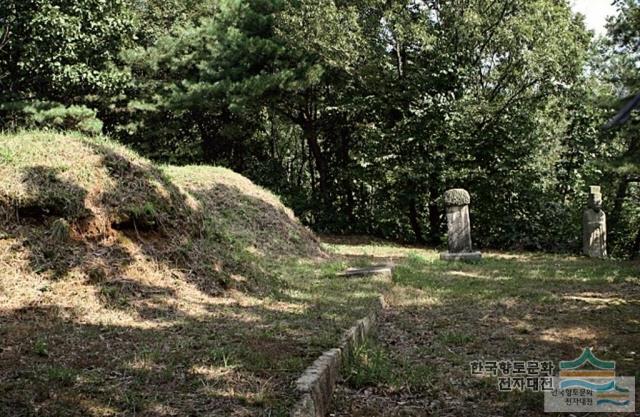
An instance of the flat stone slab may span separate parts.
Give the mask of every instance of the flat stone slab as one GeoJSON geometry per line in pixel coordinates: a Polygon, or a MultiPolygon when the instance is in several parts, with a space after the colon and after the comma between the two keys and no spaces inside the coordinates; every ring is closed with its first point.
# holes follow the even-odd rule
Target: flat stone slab
{"type": "Polygon", "coordinates": [[[375,265],[370,267],[362,268],[350,268],[338,274],[338,276],[343,277],[349,277],[364,276],[380,274],[391,274],[394,265],[390,264],[383,264],[379,265],[375,265]]]}
{"type": "Polygon", "coordinates": [[[481,252],[456,253],[451,253],[447,252],[440,254],[440,259],[446,261],[474,261],[481,260],[482,256],[481,252]]]}

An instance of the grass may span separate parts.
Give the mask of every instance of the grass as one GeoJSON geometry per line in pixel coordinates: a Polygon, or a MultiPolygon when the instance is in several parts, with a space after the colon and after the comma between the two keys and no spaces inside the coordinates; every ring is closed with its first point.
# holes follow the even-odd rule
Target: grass
{"type": "Polygon", "coordinates": [[[127,416],[286,415],[293,400],[293,382],[322,351],[334,346],[342,332],[367,311],[387,283],[383,280],[337,278],[335,274],[350,265],[347,258],[327,255],[311,232],[304,228],[278,198],[239,175],[221,168],[157,166],[107,139],[38,132],[0,135],[0,368],[0,416],[127,416]]]}
{"type": "Polygon", "coordinates": [[[351,352],[343,366],[343,378],[348,385],[357,389],[377,384],[392,381],[393,371],[388,352],[375,340],[370,339],[351,352]]]}
{"type": "Polygon", "coordinates": [[[345,386],[355,390],[365,390],[370,387],[375,387],[379,388],[384,386],[397,387],[407,386],[416,389],[428,387],[433,382],[435,369],[428,364],[424,365],[413,363],[407,360],[396,361],[391,350],[380,341],[374,338],[370,338],[353,352],[352,351],[343,365],[343,382],[345,386]]]}
{"type": "MultiPolygon", "coordinates": [[[[548,360],[555,362],[577,358],[585,347],[593,347],[597,356],[617,362],[618,375],[636,376],[640,374],[639,352],[640,340],[640,265],[636,263],[541,254],[485,253],[483,261],[475,263],[449,263],[440,261],[435,251],[389,246],[334,243],[333,247],[345,256],[372,255],[394,257],[398,265],[394,274],[394,285],[388,298],[390,306],[383,319],[374,350],[384,357],[384,367],[391,370],[380,377],[375,361],[363,382],[347,379],[339,391],[335,416],[431,415],[530,416],[543,415],[543,395],[529,392],[499,393],[497,379],[472,377],[469,365],[474,360],[548,360]]],[[[362,373],[362,362],[352,367],[352,372],[362,373]]]]}
{"type": "Polygon", "coordinates": [[[540,399],[526,394],[498,395],[494,381],[469,377],[468,362],[480,358],[513,359],[518,358],[571,359],[585,346],[594,346],[598,355],[618,361],[621,373],[638,376],[638,264],[531,254],[488,254],[480,264],[440,263],[435,252],[354,238],[321,244],[276,197],[237,174],[221,168],[158,166],[106,139],[38,132],[0,135],[0,403],[0,416],[285,416],[294,399],[293,382],[320,353],[336,344],[343,331],[364,315],[382,290],[388,292],[389,305],[378,338],[356,353],[336,414],[374,416],[386,411],[443,415],[516,415],[521,408],[529,415],[540,414],[540,399]],[[390,261],[398,263],[394,285],[381,278],[338,278],[335,273],[346,268],[390,261]]]}

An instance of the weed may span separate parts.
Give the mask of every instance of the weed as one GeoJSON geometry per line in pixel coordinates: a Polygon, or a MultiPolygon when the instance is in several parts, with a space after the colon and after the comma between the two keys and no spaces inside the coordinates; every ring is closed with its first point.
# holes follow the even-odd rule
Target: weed
{"type": "Polygon", "coordinates": [[[383,347],[372,340],[367,340],[347,357],[345,377],[346,383],[352,387],[358,389],[364,387],[375,385],[388,381],[391,376],[392,366],[388,354],[383,347]]]}
{"type": "Polygon", "coordinates": [[[57,384],[63,386],[69,386],[73,385],[76,380],[76,374],[75,370],[68,368],[55,366],[47,369],[47,381],[52,384],[57,384]]]}
{"type": "Polygon", "coordinates": [[[10,149],[2,147],[0,147],[0,163],[3,164],[10,164],[14,161],[14,157],[13,153],[10,149]]]}
{"type": "Polygon", "coordinates": [[[46,341],[41,339],[39,339],[34,343],[33,350],[33,351],[36,355],[45,357],[49,356],[48,345],[46,341]]]}
{"type": "Polygon", "coordinates": [[[228,349],[221,347],[210,349],[209,353],[209,357],[212,365],[222,367],[226,369],[233,367],[233,360],[232,353],[228,351],[228,349]]]}

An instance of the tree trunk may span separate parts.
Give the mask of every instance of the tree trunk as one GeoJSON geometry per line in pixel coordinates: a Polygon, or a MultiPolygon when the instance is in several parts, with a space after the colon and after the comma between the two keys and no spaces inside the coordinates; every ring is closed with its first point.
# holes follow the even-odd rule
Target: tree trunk
{"type": "Polygon", "coordinates": [[[415,236],[417,242],[421,244],[425,243],[425,242],[419,218],[419,214],[417,206],[417,202],[415,198],[412,198],[409,205],[409,217],[411,226],[415,236]]]}
{"type": "Polygon", "coordinates": [[[343,200],[343,206],[349,223],[349,227],[352,232],[354,226],[356,226],[356,220],[354,214],[355,198],[354,200],[353,184],[349,169],[351,167],[350,152],[350,131],[347,129],[341,129],[341,140],[340,155],[342,171],[342,186],[345,198],[343,200]]]}
{"type": "Polygon", "coordinates": [[[201,146],[204,162],[209,164],[214,163],[219,155],[216,138],[217,128],[212,125],[211,121],[207,119],[205,112],[195,111],[191,113],[195,123],[200,133],[201,141],[201,146]]]}
{"type": "Polygon", "coordinates": [[[631,255],[633,260],[637,259],[640,259],[640,230],[639,230],[636,236],[632,249],[631,255]]]}
{"type": "Polygon", "coordinates": [[[300,154],[299,155],[300,162],[299,167],[297,174],[297,184],[298,190],[302,188],[304,177],[304,171],[307,164],[306,155],[306,143],[302,137],[299,147],[300,154]]]}
{"type": "Polygon", "coordinates": [[[438,188],[434,185],[430,187],[430,194],[429,215],[429,223],[430,227],[429,234],[430,236],[429,243],[435,246],[441,245],[441,237],[440,232],[442,224],[442,218],[440,208],[436,202],[438,195],[438,188]]]}
{"type": "Polygon", "coordinates": [[[275,160],[279,160],[277,153],[278,131],[276,125],[276,120],[274,115],[269,111],[270,127],[270,150],[271,154],[270,157],[275,160]]]}
{"type": "Polygon", "coordinates": [[[429,235],[429,243],[432,245],[437,246],[441,244],[441,237],[440,233],[441,221],[441,216],[440,209],[436,203],[430,203],[429,206],[429,222],[430,226],[429,235]]]}
{"type": "Polygon", "coordinates": [[[610,236],[609,243],[613,248],[618,242],[618,226],[620,222],[620,217],[622,212],[622,208],[627,195],[629,180],[625,177],[621,177],[616,193],[613,209],[611,213],[608,213],[609,217],[609,223],[608,227],[610,236]]]}
{"type": "Polygon", "coordinates": [[[305,122],[302,127],[303,129],[303,134],[305,138],[311,154],[315,163],[315,167],[318,173],[319,185],[319,190],[322,203],[328,203],[328,183],[327,178],[328,174],[327,163],[318,141],[317,133],[315,125],[313,122],[305,122]]]}

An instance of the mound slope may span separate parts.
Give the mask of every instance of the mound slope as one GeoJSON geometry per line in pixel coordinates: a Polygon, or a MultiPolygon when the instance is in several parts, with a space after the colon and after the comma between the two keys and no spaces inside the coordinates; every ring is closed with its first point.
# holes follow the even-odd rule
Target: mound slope
{"type": "Polygon", "coordinates": [[[261,256],[273,259],[284,256],[318,256],[322,254],[317,240],[275,196],[243,177],[226,169],[202,166],[184,167],[158,167],[129,150],[104,139],[90,139],[79,136],[44,133],[24,133],[0,137],[0,227],[5,247],[27,262],[21,271],[58,278],[71,274],[83,275],[88,279],[118,275],[118,269],[136,262],[127,244],[135,246],[147,261],[162,264],[174,274],[214,292],[236,285],[260,285],[256,262],[261,256]]]}

